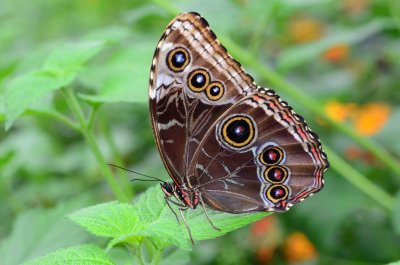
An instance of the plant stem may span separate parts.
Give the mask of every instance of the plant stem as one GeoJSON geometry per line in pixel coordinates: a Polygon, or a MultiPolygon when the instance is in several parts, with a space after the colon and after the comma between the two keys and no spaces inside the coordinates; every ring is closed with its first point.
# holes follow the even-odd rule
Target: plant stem
{"type": "Polygon", "coordinates": [[[151,265],[158,265],[162,252],[162,251],[156,248],[155,247],[153,255],[153,259],[151,265]]]}
{"type": "Polygon", "coordinates": [[[92,132],[89,128],[84,116],[82,109],[73,91],[71,88],[63,88],[63,91],[68,104],[79,122],[81,131],[94,156],[95,156],[97,162],[100,166],[101,171],[105,177],[113,192],[117,199],[122,202],[129,202],[129,199],[124,192],[119,186],[110,169],[106,164],[105,160],[101,153],[100,149],[96,141],[92,132]]]}
{"type": "MultiPolygon", "coordinates": [[[[112,157],[113,159],[113,163],[122,166],[124,165],[124,161],[122,156],[121,155],[115,142],[111,131],[109,123],[107,119],[105,119],[100,121],[100,129],[106,141],[111,152],[112,157]]],[[[124,171],[120,170],[122,171],[117,171],[120,176],[120,183],[126,187],[130,187],[131,186],[131,182],[129,180],[130,176],[124,171]]],[[[129,198],[133,198],[134,193],[134,189],[126,188],[125,192],[129,198]]]]}
{"type": "Polygon", "coordinates": [[[390,195],[361,174],[344,160],[341,158],[329,148],[325,144],[324,148],[329,158],[332,169],[341,175],[356,187],[375,200],[376,202],[389,210],[393,210],[395,202],[395,199],[390,195]]]}
{"type": "Polygon", "coordinates": [[[60,113],[56,111],[37,110],[29,110],[28,113],[46,116],[53,118],[61,122],[62,122],[74,130],[80,132],[81,130],[81,128],[79,126],[79,125],[72,121],[67,117],[60,113]]]}
{"type": "Polygon", "coordinates": [[[145,265],[145,263],[142,256],[142,242],[140,242],[138,247],[137,248],[136,253],[136,257],[139,265],[145,265]]]}
{"type": "Polygon", "coordinates": [[[97,105],[92,106],[92,108],[91,108],[87,124],[88,129],[91,130],[92,130],[96,114],[100,106],[100,105],[95,104],[97,105]]]}

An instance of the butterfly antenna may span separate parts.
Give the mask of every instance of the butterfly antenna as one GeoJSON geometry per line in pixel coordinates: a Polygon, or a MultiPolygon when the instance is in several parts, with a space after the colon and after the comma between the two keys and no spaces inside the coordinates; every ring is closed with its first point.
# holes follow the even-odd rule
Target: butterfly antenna
{"type": "Polygon", "coordinates": [[[124,170],[131,173],[146,177],[151,179],[131,179],[131,181],[139,180],[140,181],[155,181],[166,182],[158,178],[147,175],[131,170],[127,169],[117,165],[107,163],[109,164],[106,165],[110,166],[124,170]]]}

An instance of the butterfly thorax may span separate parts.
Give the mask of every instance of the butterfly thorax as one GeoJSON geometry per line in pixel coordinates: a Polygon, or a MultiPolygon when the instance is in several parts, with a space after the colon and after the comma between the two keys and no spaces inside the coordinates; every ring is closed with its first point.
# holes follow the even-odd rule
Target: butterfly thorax
{"type": "Polygon", "coordinates": [[[175,183],[167,182],[163,182],[160,184],[161,188],[164,193],[168,198],[174,196],[178,201],[180,203],[184,206],[191,207],[189,208],[195,209],[197,205],[199,202],[199,195],[197,191],[180,186],[176,185],[175,183]]]}

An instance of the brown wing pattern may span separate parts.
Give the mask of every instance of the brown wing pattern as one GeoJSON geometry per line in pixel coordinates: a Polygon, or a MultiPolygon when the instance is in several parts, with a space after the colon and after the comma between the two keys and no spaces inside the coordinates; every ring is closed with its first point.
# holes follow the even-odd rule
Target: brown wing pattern
{"type": "Polygon", "coordinates": [[[152,63],[149,86],[149,100],[151,120],[158,148],[168,171],[176,184],[182,185],[187,175],[187,167],[204,134],[221,114],[244,96],[256,89],[253,79],[245,73],[239,63],[234,60],[216,38],[205,20],[199,15],[195,13],[185,13],[178,16],[168,25],[157,46],[152,63]]]}
{"type": "Polygon", "coordinates": [[[232,213],[255,211],[284,211],[289,209],[291,205],[320,190],[323,185],[323,173],[329,166],[326,156],[322,149],[317,135],[310,130],[302,117],[297,114],[271,90],[259,88],[258,91],[242,99],[223,114],[210,129],[201,143],[194,157],[190,167],[191,173],[189,181],[194,188],[198,190],[206,204],[215,209],[232,213]]]}

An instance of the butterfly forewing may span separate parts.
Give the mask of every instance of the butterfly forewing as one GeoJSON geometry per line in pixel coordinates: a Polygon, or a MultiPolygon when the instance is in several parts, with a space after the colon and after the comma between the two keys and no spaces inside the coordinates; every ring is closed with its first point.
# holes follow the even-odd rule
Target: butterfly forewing
{"type": "Polygon", "coordinates": [[[233,60],[216,38],[205,20],[196,13],[186,13],[178,16],[169,24],[159,42],[156,49],[151,70],[149,93],[149,98],[151,118],[157,144],[164,162],[171,176],[177,184],[184,184],[187,174],[187,166],[205,133],[214,122],[224,111],[250,92],[255,89],[253,79],[243,71],[239,63],[233,60]]]}

